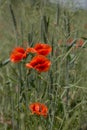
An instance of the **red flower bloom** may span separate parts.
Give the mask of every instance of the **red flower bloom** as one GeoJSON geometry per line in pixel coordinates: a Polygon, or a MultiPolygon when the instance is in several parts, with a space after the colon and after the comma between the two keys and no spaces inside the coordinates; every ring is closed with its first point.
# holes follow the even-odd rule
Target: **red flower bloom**
{"type": "Polygon", "coordinates": [[[50,53],[52,49],[50,45],[42,43],[37,43],[33,48],[29,48],[28,47],[27,52],[36,53],[40,55],[42,55],[46,56],[50,53]]]}
{"type": "Polygon", "coordinates": [[[50,53],[52,49],[50,45],[41,43],[37,43],[34,47],[35,51],[36,49],[37,54],[46,56],[50,53]]]}
{"type": "Polygon", "coordinates": [[[30,47],[26,49],[26,53],[36,53],[36,50],[33,48],[30,47]]]}
{"type": "Polygon", "coordinates": [[[26,53],[24,49],[25,48],[19,47],[15,47],[17,48],[14,48],[10,56],[10,61],[15,63],[19,62],[24,58],[26,58],[26,53]]]}
{"type": "MultiPolygon", "coordinates": [[[[66,40],[66,44],[68,46],[70,46],[74,40],[73,38],[69,38],[66,40]]],[[[59,45],[63,45],[61,44],[65,43],[65,41],[64,41],[60,39],[58,42],[59,45]]]]}
{"type": "Polygon", "coordinates": [[[51,62],[44,56],[40,55],[36,55],[30,62],[31,63],[27,63],[26,66],[27,68],[31,68],[35,69],[39,72],[43,72],[48,71],[51,64],[51,62]]]}
{"type": "Polygon", "coordinates": [[[77,40],[76,44],[76,48],[81,47],[82,47],[83,43],[84,45],[84,40],[82,39],[78,39],[80,40],[77,40]]]}
{"type": "Polygon", "coordinates": [[[73,42],[73,38],[69,38],[67,41],[68,46],[69,45],[73,42]]]}
{"type": "Polygon", "coordinates": [[[33,103],[29,105],[29,109],[31,110],[33,114],[41,115],[45,117],[46,117],[48,113],[48,109],[47,106],[38,102],[34,102],[36,103],[33,103]]]}

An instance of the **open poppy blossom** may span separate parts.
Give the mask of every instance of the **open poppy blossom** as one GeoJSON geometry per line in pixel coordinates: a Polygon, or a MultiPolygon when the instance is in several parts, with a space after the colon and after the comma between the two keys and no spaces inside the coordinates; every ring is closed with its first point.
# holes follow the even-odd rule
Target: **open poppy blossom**
{"type": "Polygon", "coordinates": [[[36,43],[36,44],[33,48],[29,48],[25,51],[29,52],[34,53],[41,55],[47,56],[51,51],[52,49],[50,45],[42,43],[36,43]]]}
{"type": "Polygon", "coordinates": [[[35,51],[36,49],[37,54],[46,56],[50,53],[52,49],[50,45],[42,43],[37,43],[34,47],[35,51]]]}
{"type": "Polygon", "coordinates": [[[31,110],[33,114],[40,115],[46,117],[48,113],[48,109],[47,106],[38,102],[34,102],[36,103],[33,103],[29,105],[29,109],[31,110]]]}
{"type": "Polygon", "coordinates": [[[48,60],[45,56],[39,55],[37,55],[34,57],[33,58],[30,62],[31,63],[27,63],[26,66],[27,68],[31,68],[35,69],[39,72],[44,72],[49,70],[51,64],[50,60],[48,60]]]}
{"type": "Polygon", "coordinates": [[[26,53],[24,49],[25,48],[19,47],[15,47],[17,48],[14,48],[10,56],[10,61],[15,63],[19,62],[24,58],[26,58],[26,53]]]}

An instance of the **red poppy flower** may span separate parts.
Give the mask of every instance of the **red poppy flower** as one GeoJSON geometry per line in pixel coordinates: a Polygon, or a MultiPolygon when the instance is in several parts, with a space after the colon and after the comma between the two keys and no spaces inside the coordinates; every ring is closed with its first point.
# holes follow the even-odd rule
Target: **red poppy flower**
{"type": "Polygon", "coordinates": [[[49,70],[51,63],[45,56],[40,55],[36,55],[30,62],[31,63],[27,63],[26,66],[27,68],[31,68],[35,69],[39,72],[44,72],[49,70]]]}
{"type": "Polygon", "coordinates": [[[37,54],[46,56],[50,53],[52,49],[50,45],[42,43],[37,43],[34,47],[34,48],[37,52],[37,54]]]}
{"type": "Polygon", "coordinates": [[[78,39],[80,40],[77,40],[76,44],[76,48],[81,47],[82,47],[83,43],[84,45],[84,40],[82,39],[78,39]]]}
{"type": "Polygon", "coordinates": [[[15,47],[17,48],[14,48],[10,56],[10,61],[15,63],[19,62],[24,58],[26,58],[26,53],[24,49],[25,48],[19,47],[15,47]]]}
{"type": "Polygon", "coordinates": [[[26,49],[26,53],[36,53],[36,50],[33,48],[30,47],[26,49]]]}
{"type": "Polygon", "coordinates": [[[50,45],[42,43],[37,43],[33,48],[29,48],[28,47],[27,52],[36,53],[40,55],[42,55],[46,56],[50,53],[52,49],[50,45]]]}
{"type": "MultiPolygon", "coordinates": [[[[69,38],[66,40],[66,45],[68,46],[72,46],[71,45],[74,40],[73,38],[69,38]]],[[[58,42],[59,45],[63,45],[61,44],[65,43],[65,41],[64,41],[60,39],[58,42]]]]}
{"type": "Polygon", "coordinates": [[[69,38],[67,41],[67,44],[70,44],[68,45],[72,44],[73,40],[73,38],[69,38]]]}
{"type": "Polygon", "coordinates": [[[45,117],[46,117],[48,113],[48,109],[47,106],[38,102],[34,102],[36,103],[33,103],[29,105],[29,109],[31,110],[33,114],[41,115],[45,117]]]}

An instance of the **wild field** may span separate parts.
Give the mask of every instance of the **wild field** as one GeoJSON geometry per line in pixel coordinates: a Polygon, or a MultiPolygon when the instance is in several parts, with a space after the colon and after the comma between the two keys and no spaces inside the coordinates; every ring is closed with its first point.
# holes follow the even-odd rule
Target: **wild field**
{"type": "Polygon", "coordinates": [[[31,4],[27,1],[15,0],[2,0],[0,3],[0,130],[87,130],[87,16],[87,11],[81,10],[73,11],[69,9],[60,7],[59,5],[54,5],[50,3],[36,2],[36,4],[31,4]]]}

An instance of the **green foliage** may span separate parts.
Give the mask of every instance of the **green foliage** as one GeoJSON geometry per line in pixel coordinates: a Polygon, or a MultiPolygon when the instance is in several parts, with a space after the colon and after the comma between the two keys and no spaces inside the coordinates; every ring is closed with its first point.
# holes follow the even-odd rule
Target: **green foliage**
{"type": "Polygon", "coordinates": [[[84,124],[87,124],[87,116],[86,118],[87,112],[87,55],[87,28],[85,28],[87,19],[85,15],[87,12],[83,10],[79,10],[78,12],[73,12],[70,10],[64,9],[58,5],[52,5],[48,3],[46,5],[42,2],[36,0],[35,4],[33,0],[30,4],[27,0],[22,1],[10,0],[7,1],[3,0],[3,1],[0,7],[0,41],[2,46],[0,48],[0,109],[0,129],[7,130],[68,130],[79,130],[80,127],[83,128],[84,124]],[[30,60],[32,56],[30,56],[25,60],[17,64],[10,63],[8,58],[11,51],[13,47],[18,46],[22,46],[26,48],[25,42],[28,43],[28,46],[33,47],[34,44],[38,42],[49,44],[52,46],[52,51],[48,58],[51,60],[51,67],[49,71],[44,73],[38,74],[36,71],[32,70],[29,71],[24,67],[26,62],[30,60]],[[45,103],[48,107],[49,110],[47,118],[41,117],[42,116],[33,115],[29,109],[29,104],[34,102],[38,102],[45,103]],[[79,38],[83,38],[84,42],[83,46],[76,48],[76,42],[79,38]],[[67,41],[69,38],[73,38],[72,44],[68,44],[67,41]],[[59,40],[62,40],[62,43],[59,43],[59,40]]]}

